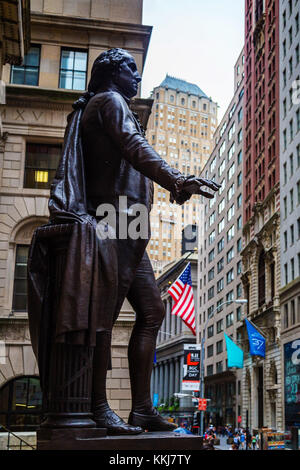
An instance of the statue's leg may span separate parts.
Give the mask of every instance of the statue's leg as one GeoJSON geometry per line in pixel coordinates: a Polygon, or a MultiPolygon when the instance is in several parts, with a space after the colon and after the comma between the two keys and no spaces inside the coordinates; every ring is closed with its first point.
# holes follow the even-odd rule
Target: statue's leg
{"type": "Polygon", "coordinates": [[[150,386],[154,355],[157,335],[165,314],[164,306],[156,282],[150,260],[145,252],[127,296],[128,299],[136,313],[136,321],[131,336],[128,349],[129,368],[132,394],[132,410],[129,417],[129,421],[131,424],[140,426],[151,431],[168,430],[174,430],[176,426],[164,420],[153,407],[150,392],[150,386]]]}
{"type": "Polygon", "coordinates": [[[111,344],[111,330],[99,332],[97,334],[96,346],[94,351],[93,368],[92,402],[93,418],[99,428],[107,428],[107,433],[118,435],[138,434],[142,432],[142,428],[136,426],[132,426],[124,422],[109,406],[106,395],[106,381],[107,371],[109,364],[111,344]]]}

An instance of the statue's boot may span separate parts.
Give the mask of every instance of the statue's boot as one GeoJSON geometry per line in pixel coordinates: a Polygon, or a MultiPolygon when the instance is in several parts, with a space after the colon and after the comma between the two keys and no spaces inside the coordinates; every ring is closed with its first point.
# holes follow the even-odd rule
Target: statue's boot
{"type": "Polygon", "coordinates": [[[108,404],[106,394],[106,376],[110,358],[111,336],[111,332],[102,332],[97,334],[97,341],[94,353],[93,372],[92,404],[93,414],[93,419],[96,423],[97,427],[102,428],[106,428],[109,435],[130,435],[142,433],[144,431],[141,427],[128,424],[111,409],[108,404]]]}
{"type": "Polygon", "coordinates": [[[174,431],[178,426],[169,422],[163,418],[153,406],[150,394],[150,386],[157,332],[159,327],[148,328],[144,328],[136,323],[133,329],[128,348],[129,367],[132,393],[132,410],[129,416],[128,423],[134,426],[139,426],[143,429],[149,431],[174,431]]]}

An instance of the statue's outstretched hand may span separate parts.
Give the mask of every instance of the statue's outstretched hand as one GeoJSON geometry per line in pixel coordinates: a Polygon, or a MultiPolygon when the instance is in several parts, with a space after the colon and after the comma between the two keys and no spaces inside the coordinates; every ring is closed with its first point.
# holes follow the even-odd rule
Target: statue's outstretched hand
{"type": "Polygon", "coordinates": [[[212,180],[205,179],[200,177],[196,177],[192,175],[188,177],[180,177],[176,186],[176,191],[170,195],[170,201],[172,204],[175,200],[176,203],[181,205],[185,202],[194,194],[199,194],[210,199],[214,197],[214,194],[202,189],[202,187],[206,187],[214,191],[218,191],[221,185],[217,183],[212,180]]]}

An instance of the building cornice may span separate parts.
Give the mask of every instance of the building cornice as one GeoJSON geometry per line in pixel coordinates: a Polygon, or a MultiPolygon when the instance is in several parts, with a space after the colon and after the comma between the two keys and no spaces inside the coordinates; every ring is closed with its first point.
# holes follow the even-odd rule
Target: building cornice
{"type": "Polygon", "coordinates": [[[143,40],[143,68],[145,62],[152,32],[152,26],[150,26],[139,24],[112,21],[90,18],[83,18],[68,16],[45,14],[36,13],[32,12],[31,17],[31,23],[34,28],[34,26],[45,27],[49,32],[49,28],[62,29],[60,30],[72,29],[72,31],[82,31],[90,33],[95,32],[99,33],[103,32],[107,35],[108,32],[110,35],[135,36],[143,40]]]}

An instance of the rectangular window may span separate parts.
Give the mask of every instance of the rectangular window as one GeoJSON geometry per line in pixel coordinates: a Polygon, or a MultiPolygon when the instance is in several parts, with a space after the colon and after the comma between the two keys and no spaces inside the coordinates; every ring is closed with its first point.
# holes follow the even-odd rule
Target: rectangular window
{"type": "Polygon", "coordinates": [[[87,51],[82,50],[68,49],[62,49],[61,54],[60,69],[59,84],[59,88],[77,90],[85,90],[86,88],[87,59],[87,51]]]}
{"type": "Polygon", "coordinates": [[[223,319],[222,319],[218,321],[216,325],[217,327],[217,333],[221,333],[223,330],[223,319]]]}
{"type": "Polygon", "coordinates": [[[61,145],[32,143],[27,143],[26,148],[24,183],[24,188],[45,189],[49,189],[56,172],[57,167],[60,159],[62,147],[61,145]]]}
{"type": "Polygon", "coordinates": [[[238,299],[242,297],[242,285],[243,284],[239,283],[236,288],[236,298],[238,299]]]}
{"type": "Polygon", "coordinates": [[[241,321],[242,317],[242,311],[241,306],[239,306],[236,311],[236,315],[237,321],[241,321]]]}
{"type": "Polygon", "coordinates": [[[24,58],[23,65],[17,66],[12,64],[11,71],[10,83],[27,85],[36,86],[38,85],[39,77],[40,52],[40,46],[35,45],[30,47],[28,54],[26,54],[24,58]]]}
{"type": "Polygon", "coordinates": [[[214,249],[210,251],[208,257],[208,262],[214,261],[213,260],[215,256],[215,253],[214,249]]]}
{"type": "Polygon", "coordinates": [[[27,265],[29,249],[29,246],[23,245],[17,245],[16,250],[16,256],[14,278],[13,296],[13,300],[12,311],[27,311],[27,265]]]}
{"type": "Polygon", "coordinates": [[[239,253],[242,249],[242,239],[240,238],[237,242],[237,252],[239,253]]]}
{"type": "Polygon", "coordinates": [[[222,361],[218,362],[216,364],[216,373],[220,373],[223,372],[223,365],[222,361]]]}
{"type": "Polygon", "coordinates": [[[232,157],[235,151],[235,143],[233,143],[228,152],[228,159],[229,161],[232,157]]]}
{"type": "Polygon", "coordinates": [[[237,230],[240,230],[242,227],[242,216],[239,216],[237,220],[237,230]]]}
{"type": "Polygon", "coordinates": [[[227,253],[227,263],[230,263],[231,261],[234,257],[234,248],[232,247],[227,253]]]}
{"type": "Polygon", "coordinates": [[[219,354],[223,352],[223,340],[221,340],[217,342],[216,345],[217,354],[219,354]]]}
{"type": "Polygon", "coordinates": [[[238,153],[237,162],[238,160],[238,165],[240,165],[242,161],[242,150],[240,150],[240,152],[238,153]]]}
{"type": "Polygon", "coordinates": [[[237,275],[241,274],[242,272],[242,261],[240,261],[242,260],[238,261],[237,266],[237,275]]]}
{"type": "Polygon", "coordinates": [[[240,194],[237,198],[237,207],[240,208],[242,204],[242,194],[240,194]]]}
{"type": "Polygon", "coordinates": [[[225,222],[224,218],[219,222],[218,227],[218,234],[220,234],[222,230],[223,230],[225,226],[225,222]]]}
{"type": "Polygon", "coordinates": [[[209,376],[213,375],[213,365],[208,365],[207,368],[207,376],[209,376]]]}
{"type": "Polygon", "coordinates": [[[233,268],[227,272],[226,276],[226,280],[227,284],[231,283],[234,279],[234,270],[233,268]]]}
{"type": "Polygon", "coordinates": [[[214,279],[214,268],[213,268],[209,270],[208,273],[208,281],[210,281],[214,279]]]}
{"type": "Polygon", "coordinates": [[[218,253],[220,253],[224,248],[224,237],[222,237],[222,238],[218,243],[217,248],[218,246],[218,253]]]}
{"type": "Polygon", "coordinates": [[[217,283],[217,293],[221,292],[223,290],[224,286],[224,278],[221,278],[217,283]]]}
{"type": "Polygon", "coordinates": [[[231,313],[229,313],[226,317],[226,328],[231,327],[229,326],[233,325],[234,316],[232,311],[231,313]]]}
{"type": "Polygon", "coordinates": [[[219,273],[223,270],[224,266],[224,259],[223,257],[218,261],[217,266],[217,272],[219,273]]]}
{"type": "Polygon", "coordinates": [[[227,232],[227,242],[229,242],[234,236],[235,231],[234,230],[234,224],[227,232]]]}
{"type": "Polygon", "coordinates": [[[207,357],[212,357],[213,355],[213,345],[211,345],[207,347],[207,357]]]}
{"type": "Polygon", "coordinates": [[[208,338],[212,337],[214,334],[214,325],[210,325],[212,326],[209,326],[207,330],[208,336],[208,338]]]}
{"type": "Polygon", "coordinates": [[[223,309],[223,298],[221,298],[221,299],[217,301],[217,305],[216,310],[217,313],[221,312],[223,309]]]}

